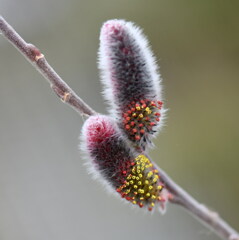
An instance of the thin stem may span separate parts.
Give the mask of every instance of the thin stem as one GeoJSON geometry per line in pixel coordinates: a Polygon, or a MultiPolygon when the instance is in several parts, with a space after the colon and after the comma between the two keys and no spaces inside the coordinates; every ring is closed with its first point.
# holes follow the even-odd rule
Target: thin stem
{"type": "Polygon", "coordinates": [[[81,99],[63,80],[54,70],[49,64],[46,60],[44,56],[35,46],[24,41],[21,37],[6,21],[1,15],[0,18],[0,29],[2,33],[12,45],[18,49],[26,58],[45,78],[50,84],[52,89],[63,102],[67,103],[74,109],[79,113],[87,116],[96,114],[96,112],[81,99]]]}
{"type": "MultiPolygon", "coordinates": [[[[0,15],[0,30],[5,37],[10,42],[21,52],[46,79],[50,83],[52,88],[57,95],[62,100],[67,103],[75,110],[79,113],[89,116],[97,113],[91,108],[78,96],[74,92],[61,78],[53,69],[48,63],[43,55],[36,47],[31,44],[26,43],[8,23],[0,15]]],[[[222,219],[221,219],[217,213],[210,211],[207,207],[202,204],[198,202],[177,184],[165,173],[162,169],[158,168],[161,178],[169,192],[172,194],[172,198],[170,200],[171,203],[177,204],[182,206],[190,212],[191,214],[199,219],[209,227],[213,229],[215,233],[223,239],[232,240],[239,240],[239,234],[222,219]]]]}
{"type": "Polygon", "coordinates": [[[239,234],[227,223],[221,218],[220,217],[218,213],[212,211],[203,204],[200,203],[196,200],[183,189],[176,183],[161,169],[155,164],[157,167],[160,176],[165,185],[167,190],[172,194],[172,198],[169,199],[171,203],[172,203],[180,205],[188,210],[193,216],[198,218],[199,219],[210,228],[213,229],[216,234],[223,239],[234,240],[239,240],[239,234]]]}

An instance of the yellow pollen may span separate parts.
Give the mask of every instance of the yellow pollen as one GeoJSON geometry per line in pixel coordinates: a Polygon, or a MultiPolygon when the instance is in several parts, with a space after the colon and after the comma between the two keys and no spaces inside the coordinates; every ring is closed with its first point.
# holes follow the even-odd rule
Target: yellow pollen
{"type": "MultiPolygon", "coordinates": [[[[133,204],[139,205],[140,208],[146,205],[151,209],[156,205],[156,201],[162,201],[160,195],[160,191],[163,187],[161,182],[157,181],[160,177],[158,174],[158,170],[154,169],[153,165],[149,159],[143,155],[139,155],[139,156],[135,158],[134,164],[130,165],[131,171],[129,174],[123,174],[124,178],[124,182],[117,188],[117,192],[121,193],[123,198],[124,198],[133,204]]],[[[145,107],[143,111],[137,113],[137,117],[140,113],[144,116],[146,113],[145,107]]]]}
{"type": "Polygon", "coordinates": [[[157,182],[157,178],[155,178],[154,177],[153,182],[157,182]]]}
{"type": "Polygon", "coordinates": [[[136,109],[139,110],[140,110],[140,106],[137,106],[136,109]]]}
{"type": "Polygon", "coordinates": [[[139,113],[139,118],[143,118],[144,117],[142,113],[140,115],[139,113]]]}

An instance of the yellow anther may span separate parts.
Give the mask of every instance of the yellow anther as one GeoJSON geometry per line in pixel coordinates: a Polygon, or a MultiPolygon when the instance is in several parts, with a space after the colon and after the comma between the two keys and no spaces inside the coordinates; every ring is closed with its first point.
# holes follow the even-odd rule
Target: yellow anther
{"type": "Polygon", "coordinates": [[[136,204],[136,201],[132,201],[133,204],[136,204]]]}
{"type": "Polygon", "coordinates": [[[148,115],[152,113],[152,111],[150,110],[147,111],[146,109],[146,112],[148,115]]]}
{"type": "Polygon", "coordinates": [[[152,202],[150,205],[153,207],[156,205],[152,202]]]}
{"type": "Polygon", "coordinates": [[[149,190],[152,190],[153,188],[154,187],[150,185],[149,188],[149,190]]]}
{"type": "Polygon", "coordinates": [[[142,178],[144,176],[141,174],[139,174],[139,177],[142,178]]]}
{"type": "Polygon", "coordinates": [[[144,197],[140,197],[140,200],[144,200],[144,197]]]}
{"type": "Polygon", "coordinates": [[[152,171],[148,172],[147,176],[150,177],[153,175],[152,171]]]}
{"type": "Polygon", "coordinates": [[[131,179],[130,184],[133,184],[135,182],[132,180],[131,179]]]}
{"type": "Polygon", "coordinates": [[[139,170],[137,170],[138,175],[141,171],[139,170]]]}
{"type": "Polygon", "coordinates": [[[142,113],[140,115],[139,113],[139,118],[143,118],[144,117],[142,113]]]}
{"type": "Polygon", "coordinates": [[[160,184],[158,187],[157,185],[157,189],[160,190],[163,188],[160,184]]]}
{"type": "Polygon", "coordinates": [[[132,179],[135,179],[136,177],[137,176],[132,176],[132,179]]]}
{"type": "Polygon", "coordinates": [[[136,180],[139,180],[139,177],[136,177],[136,180]]]}
{"type": "Polygon", "coordinates": [[[147,180],[145,180],[145,184],[149,184],[149,181],[147,180]]]}
{"type": "Polygon", "coordinates": [[[157,182],[157,178],[155,178],[154,177],[153,182],[157,182]]]}
{"type": "Polygon", "coordinates": [[[146,110],[147,114],[151,114],[153,112],[148,108],[150,107],[146,107],[145,112],[146,110]]]}
{"type": "Polygon", "coordinates": [[[154,195],[151,196],[152,199],[156,199],[156,196],[154,195]]]}
{"type": "Polygon", "coordinates": [[[137,106],[136,109],[139,110],[141,109],[140,106],[137,106]]]}
{"type": "Polygon", "coordinates": [[[132,186],[136,189],[139,187],[136,185],[132,186]]]}
{"type": "Polygon", "coordinates": [[[131,179],[131,175],[130,174],[127,178],[127,180],[130,180],[131,179]]]}
{"type": "Polygon", "coordinates": [[[155,168],[154,173],[158,173],[158,170],[156,169],[155,168]]]}
{"type": "Polygon", "coordinates": [[[150,197],[150,193],[147,193],[146,196],[149,197],[150,197]]]}
{"type": "Polygon", "coordinates": [[[140,181],[138,181],[138,185],[142,185],[142,182],[140,181]]]}
{"type": "Polygon", "coordinates": [[[126,182],[126,186],[129,186],[131,184],[128,182],[126,182]]]}
{"type": "Polygon", "coordinates": [[[138,115],[135,113],[133,113],[132,116],[135,117],[138,115]]]}

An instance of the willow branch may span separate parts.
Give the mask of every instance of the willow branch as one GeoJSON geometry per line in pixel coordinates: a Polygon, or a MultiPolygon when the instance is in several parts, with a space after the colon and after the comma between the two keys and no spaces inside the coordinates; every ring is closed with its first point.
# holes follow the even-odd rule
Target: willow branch
{"type": "Polygon", "coordinates": [[[172,197],[168,200],[172,203],[180,205],[189,211],[192,215],[198,219],[208,227],[214,231],[217,235],[223,239],[232,240],[239,240],[239,235],[237,231],[233,229],[230,225],[221,218],[217,212],[212,211],[207,207],[203,204],[200,203],[196,200],[176,183],[161,169],[155,164],[157,167],[160,176],[165,185],[167,190],[172,194],[172,197]]]}
{"type": "MultiPolygon", "coordinates": [[[[49,64],[46,60],[43,54],[33,45],[25,42],[21,37],[6,21],[1,15],[0,18],[0,30],[7,40],[23,54],[26,58],[45,78],[50,84],[52,89],[63,102],[67,103],[75,110],[79,113],[89,116],[97,113],[80,98],[62,79],[54,70],[49,64]]],[[[172,196],[170,199],[170,202],[181,206],[188,210],[191,214],[199,219],[210,228],[213,229],[216,234],[223,239],[232,240],[239,240],[239,234],[216,213],[208,209],[205,205],[201,204],[197,201],[184,190],[169,177],[162,169],[158,168],[160,176],[166,187],[172,196]]]]}
{"type": "Polygon", "coordinates": [[[43,54],[33,45],[26,42],[21,37],[6,21],[1,15],[0,17],[0,29],[2,33],[12,45],[18,49],[22,54],[44,77],[50,84],[52,89],[63,102],[67,103],[80,114],[89,115],[97,114],[96,112],[81,99],[63,80],[54,70],[49,64],[46,60],[43,54]]]}

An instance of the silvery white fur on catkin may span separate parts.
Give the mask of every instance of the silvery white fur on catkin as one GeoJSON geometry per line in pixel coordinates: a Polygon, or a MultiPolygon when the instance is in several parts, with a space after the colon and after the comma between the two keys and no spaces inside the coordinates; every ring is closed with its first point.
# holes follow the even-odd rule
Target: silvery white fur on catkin
{"type": "MultiPolygon", "coordinates": [[[[127,22],[123,20],[109,20],[103,25],[100,36],[100,46],[98,56],[98,62],[101,78],[104,88],[104,97],[109,105],[109,111],[115,118],[119,120],[122,114],[122,110],[136,97],[141,96],[146,99],[147,98],[154,100],[158,100],[162,101],[162,90],[161,81],[155,59],[145,36],[143,35],[142,30],[131,22],[127,22]],[[119,44],[113,42],[107,39],[105,35],[104,28],[106,24],[119,24],[123,27],[124,36],[127,40],[125,44],[134,50],[133,64],[137,67],[136,73],[129,72],[128,68],[120,63],[123,58],[117,48],[119,44]],[[128,86],[126,82],[131,82],[128,86]]],[[[159,130],[163,124],[165,117],[165,111],[162,107],[160,122],[155,129],[159,130]]]]}

